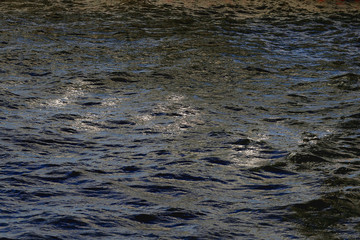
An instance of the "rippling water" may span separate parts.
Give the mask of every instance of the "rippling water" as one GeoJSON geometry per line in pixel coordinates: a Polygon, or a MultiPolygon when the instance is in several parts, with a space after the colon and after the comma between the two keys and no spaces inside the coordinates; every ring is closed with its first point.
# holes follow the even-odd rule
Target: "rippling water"
{"type": "Polygon", "coordinates": [[[359,239],[360,228],[360,3],[356,1],[259,1],[165,1],[145,2],[108,0],[94,1],[66,0],[48,1],[1,1],[0,10],[0,217],[0,239],[318,239],[359,239]]]}

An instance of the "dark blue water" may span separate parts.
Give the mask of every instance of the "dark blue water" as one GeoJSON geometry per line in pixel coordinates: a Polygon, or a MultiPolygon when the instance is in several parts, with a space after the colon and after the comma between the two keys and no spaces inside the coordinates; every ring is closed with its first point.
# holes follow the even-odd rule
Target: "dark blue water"
{"type": "Polygon", "coordinates": [[[185,1],[138,2],[109,0],[95,1],[1,1],[0,10],[0,239],[360,239],[360,4],[356,1],[185,1]]]}

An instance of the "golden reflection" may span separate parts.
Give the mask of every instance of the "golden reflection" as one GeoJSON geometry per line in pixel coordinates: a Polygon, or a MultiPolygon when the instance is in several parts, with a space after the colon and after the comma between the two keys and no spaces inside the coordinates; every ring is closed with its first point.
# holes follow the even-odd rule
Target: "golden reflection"
{"type": "Polygon", "coordinates": [[[157,0],[153,2],[155,2],[158,4],[162,4],[179,5],[187,7],[208,7],[220,5],[236,5],[234,4],[241,2],[238,0],[184,0],[157,0]]]}
{"type": "MultiPolygon", "coordinates": [[[[166,4],[166,5],[183,6],[187,8],[207,8],[215,6],[240,6],[246,8],[250,6],[254,8],[259,10],[263,14],[269,14],[269,10],[276,8],[280,8],[284,10],[289,9],[305,9],[312,12],[336,11],[347,10],[359,10],[360,1],[356,0],[355,1],[333,0],[290,0],[276,1],[250,0],[148,0],[147,2],[161,5],[166,4]]],[[[252,16],[254,13],[252,10],[252,16]]],[[[243,16],[243,13],[239,14],[243,16]]]]}
{"type": "MultiPolygon", "coordinates": [[[[284,0],[274,1],[252,0],[82,0],[84,1],[77,0],[70,2],[67,6],[65,3],[65,8],[72,11],[89,12],[110,12],[118,7],[139,6],[162,6],[164,5],[178,7],[183,7],[189,9],[200,9],[223,6],[226,7],[231,7],[235,6],[243,8],[244,11],[236,13],[237,17],[249,17],[251,18],[260,15],[269,15],[274,10],[280,9],[284,11],[294,9],[303,9],[311,12],[344,11],[354,10],[358,11],[360,7],[360,1],[356,0],[352,1],[338,0],[284,0]],[[245,12],[249,7],[253,10],[248,13],[245,12]]],[[[63,1],[57,0],[56,3],[59,7],[64,7],[63,1]]]]}

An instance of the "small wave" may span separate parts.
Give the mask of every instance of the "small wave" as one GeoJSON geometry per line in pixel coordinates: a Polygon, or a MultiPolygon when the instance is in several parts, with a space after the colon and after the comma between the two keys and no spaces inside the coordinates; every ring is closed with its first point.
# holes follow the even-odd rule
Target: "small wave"
{"type": "Polygon", "coordinates": [[[176,208],[170,208],[165,211],[159,213],[153,214],[139,214],[131,216],[130,219],[131,219],[138,222],[146,224],[153,224],[161,222],[166,223],[166,222],[170,222],[171,219],[184,220],[189,220],[201,218],[201,216],[204,216],[205,214],[198,212],[189,211],[184,209],[176,208]]]}
{"type": "Polygon", "coordinates": [[[72,216],[68,215],[70,216],[62,216],[56,217],[49,222],[50,225],[54,225],[57,228],[64,229],[68,230],[73,229],[73,230],[78,229],[88,228],[89,227],[89,223],[84,219],[78,217],[72,216]]]}

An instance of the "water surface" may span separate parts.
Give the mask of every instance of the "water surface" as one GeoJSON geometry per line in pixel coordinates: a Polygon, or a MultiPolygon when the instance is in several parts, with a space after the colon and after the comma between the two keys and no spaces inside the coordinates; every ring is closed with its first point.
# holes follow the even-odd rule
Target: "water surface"
{"type": "Polygon", "coordinates": [[[2,1],[0,8],[0,200],[0,236],[6,239],[322,239],[358,239],[360,230],[360,56],[360,6],[358,1],[208,1],[155,1],[151,2],[117,1],[19,1],[2,1]]]}

